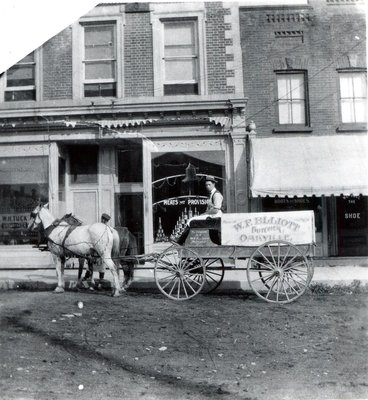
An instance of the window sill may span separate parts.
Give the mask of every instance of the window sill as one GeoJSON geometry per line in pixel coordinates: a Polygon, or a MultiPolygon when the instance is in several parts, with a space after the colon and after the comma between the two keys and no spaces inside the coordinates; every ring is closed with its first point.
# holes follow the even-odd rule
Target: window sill
{"type": "Polygon", "coordinates": [[[363,132],[367,131],[367,124],[361,123],[357,123],[355,124],[343,124],[339,125],[336,129],[336,132],[363,132]]]}
{"type": "Polygon", "coordinates": [[[305,126],[291,125],[286,125],[284,126],[280,126],[272,130],[273,133],[310,133],[313,131],[312,127],[305,126]]]}

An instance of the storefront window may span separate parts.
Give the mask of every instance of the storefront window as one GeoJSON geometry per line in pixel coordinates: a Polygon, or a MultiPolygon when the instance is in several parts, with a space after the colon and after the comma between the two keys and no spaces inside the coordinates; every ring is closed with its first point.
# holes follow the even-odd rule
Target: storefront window
{"type": "Polygon", "coordinates": [[[338,256],[368,256],[368,220],[367,216],[368,202],[368,196],[341,196],[336,199],[337,228],[338,250],[338,256]]]}
{"type": "Polygon", "coordinates": [[[0,158],[0,245],[33,244],[37,244],[41,239],[38,232],[28,232],[27,227],[30,217],[30,213],[40,202],[44,203],[48,202],[48,157],[11,157],[9,158],[0,158]]]}
{"type": "Polygon", "coordinates": [[[154,242],[161,242],[168,241],[171,234],[176,234],[182,231],[188,219],[204,212],[207,206],[207,194],[205,188],[205,175],[212,175],[216,177],[218,181],[217,188],[221,193],[225,193],[225,151],[203,151],[201,152],[190,152],[156,153],[152,161],[153,211],[154,242]]]}
{"type": "Polygon", "coordinates": [[[313,210],[314,211],[316,231],[318,233],[322,233],[322,213],[321,198],[315,197],[291,198],[283,197],[285,198],[273,198],[267,197],[262,199],[262,210],[266,212],[283,211],[313,210]]]}
{"type": "Polygon", "coordinates": [[[128,140],[126,144],[120,145],[117,153],[118,155],[118,183],[125,183],[142,182],[143,179],[142,168],[143,163],[142,158],[142,142],[140,141],[137,143],[132,140],[128,140]]]}

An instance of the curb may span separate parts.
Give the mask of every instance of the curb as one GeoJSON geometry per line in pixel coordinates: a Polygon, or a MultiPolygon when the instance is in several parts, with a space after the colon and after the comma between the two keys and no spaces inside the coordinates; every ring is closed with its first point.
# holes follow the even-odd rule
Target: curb
{"type": "MultiPolygon", "coordinates": [[[[355,279],[354,280],[338,281],[312,281],[309,287],[309,292],[315,294],[337,294],[342,293],[351,294],[368,293],[368,282],[363,280],[355,279]]],[[[56,287],[56,282],[47,282],[40,280],[33,281],[14,279],[5,279],[0,281],[0,291],[13,290],[38,291],[53,291],[56,287]]],[[[245,281],[224,281],[221,285],[215,292],[217,294],[249,294],[253,292],[245,281]]],[[[130,292],[161,293],[157,287],[154,280],[138,280],[133,282],[128,291],[130,292]]],[[[88,288],[79,288],[77,280],[65,280],[65,291],[88,291],[88,288]]],[[[112,287],[110,282],[105,282],[102,287],[102,291],[111,291],[112,287]]]]}

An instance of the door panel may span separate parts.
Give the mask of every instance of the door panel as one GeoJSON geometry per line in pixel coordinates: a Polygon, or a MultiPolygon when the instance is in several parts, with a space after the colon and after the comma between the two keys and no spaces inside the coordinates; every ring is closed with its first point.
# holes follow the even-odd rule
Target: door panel
{"type": "Polygon", "coordinates": [[[85,224],[90,224],[98,222],[97,209],[98,209],[97,204],[98,199],[96,190],[84,190],[82,191],[73,191],[73,214],[85,224]]]}

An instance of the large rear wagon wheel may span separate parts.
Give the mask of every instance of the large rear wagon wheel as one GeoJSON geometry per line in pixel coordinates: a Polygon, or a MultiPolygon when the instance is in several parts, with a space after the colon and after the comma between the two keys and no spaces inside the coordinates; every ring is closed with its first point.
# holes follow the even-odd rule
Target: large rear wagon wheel
{"type": "Polygon", "coordinates": [[[295,300],[303,294],[309,285],[313,275],[313,267],[303,252],[296,246],[289,242],[280,240],[276,240],[265,243],[257,248],[252,254],[248,262],[247,273],[248,283],[257,296],[268,302],[279,303],[289,303],[295,300]]]}
{"type": "Polygon", "coordinates": [[[211,293],[219,287],[223,280],[225,271],[224,263],[221,258],[214,258],[216,259],[208,258],[204,258],[203,261],[205,268],[206,268],[205,281],[202,291],[203,294],[207,294],[211,293]]]}
{"type": "Polygon", "coordinates": [[[192,298],[200,292],[205,282],[206,269],[202,260],[195,251],[174,245],[162,252],[155,263],[154,275],[156,283],[160,291],[166,296],[174,300],[186,300],[192,298]]]}

